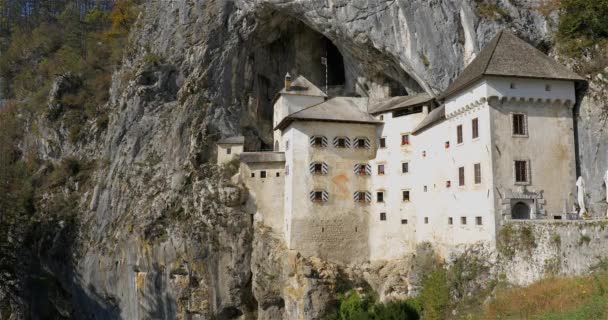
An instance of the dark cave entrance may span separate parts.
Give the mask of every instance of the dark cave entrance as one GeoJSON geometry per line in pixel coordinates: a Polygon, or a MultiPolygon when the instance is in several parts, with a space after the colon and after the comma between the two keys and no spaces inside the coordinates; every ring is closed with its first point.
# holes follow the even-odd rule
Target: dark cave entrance
{"type": "Polygon", "coordinates": [[[247,103],[248,121],[241,123],[245,135],[256,136],[261,140],[261,148],[272,150],[274,146],[272,142],[272,126],[273,104],[275,96],[283,87],[285,74],[289,72],[293,78],[302,75],[323,91],[327,91],[329,97],[341,96],[378,98],[402,96],[423,91],[416,81],[400,67],[395,58],[391,57],[371,46],[361,46],[353,47],[351,42],[335,42],[298,19],[274,10],[265,10],[254,17],[257,23],[255,31],[246,38],[249,44],[242,59],[247,61],[244,70],[244,76],[246,92],[243,101],[247,103]]]}
{"type": "Polygon", "coordinates": [[[343,86],[345,83],[345,76],[344,63],[342,55],[336,46],[332,42],[325,38],[325,44],[327,60],[327,64],[328,74],[327,81],[329,86],[343,86]]]}

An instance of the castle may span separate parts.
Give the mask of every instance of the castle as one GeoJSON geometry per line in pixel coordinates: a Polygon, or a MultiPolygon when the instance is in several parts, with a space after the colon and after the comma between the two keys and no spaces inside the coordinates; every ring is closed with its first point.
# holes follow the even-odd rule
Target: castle
{"type": "Polygon", "coordinates": [[[218,142],[218,161],[225,162],[237,155],[242,163],[237,178],[250,191],[246,209],[283,237],[287,247],[308,256],[318,256],[328,260],[346,263],[397,258],[413,251],[418,243],[430,241],[444,254],[465,245],[480,243],[495,246],[497,231],[509,219],[566,219],[574,204],[576,174],[573,125],[573,108],[575,101],[575,84],[583,79],[511,33],[503,30],[491,41],[440,96],[433,97],[426,93],[374,101],[365,98],[343,97],[328,98],[325,93],[301,76],[293,80],[286,75],[285,86],[274,101],[274,152],[243,152],[243,138],[229,138],[218,142]]]}

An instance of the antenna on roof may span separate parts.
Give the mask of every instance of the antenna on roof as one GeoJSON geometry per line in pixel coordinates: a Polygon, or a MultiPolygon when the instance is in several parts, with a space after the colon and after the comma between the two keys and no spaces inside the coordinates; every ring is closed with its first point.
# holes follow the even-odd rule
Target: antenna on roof
{"type": "Polygon", "coordinates": [[[321,57],[321,64],[325,66],[325,92],[328,96],[328,58],[328,53],[326,48],[326,53],[325,57],[321,57]]]}

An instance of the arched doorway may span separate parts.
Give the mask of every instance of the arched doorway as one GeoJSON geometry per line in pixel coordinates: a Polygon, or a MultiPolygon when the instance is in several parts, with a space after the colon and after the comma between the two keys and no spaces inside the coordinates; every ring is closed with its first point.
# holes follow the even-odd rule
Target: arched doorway
{"type": "Polygon", "coordinates": [[[523,202],[517,202],[512,208],[512,218],[515,219],[522,219],[520,220],[530,219],[531,211],[529,205],[523,202]]]}

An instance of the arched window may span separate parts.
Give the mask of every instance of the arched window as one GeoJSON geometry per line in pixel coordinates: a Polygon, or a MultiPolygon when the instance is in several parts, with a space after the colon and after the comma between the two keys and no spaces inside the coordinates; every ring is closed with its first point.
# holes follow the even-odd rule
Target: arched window
{"type": "Polygon", "coordinates": [[[530,219],[531,210],[528,204],[527,204],[523,202],[517,202],[512,208],[512,218],[515,219],[530,219]]]}

